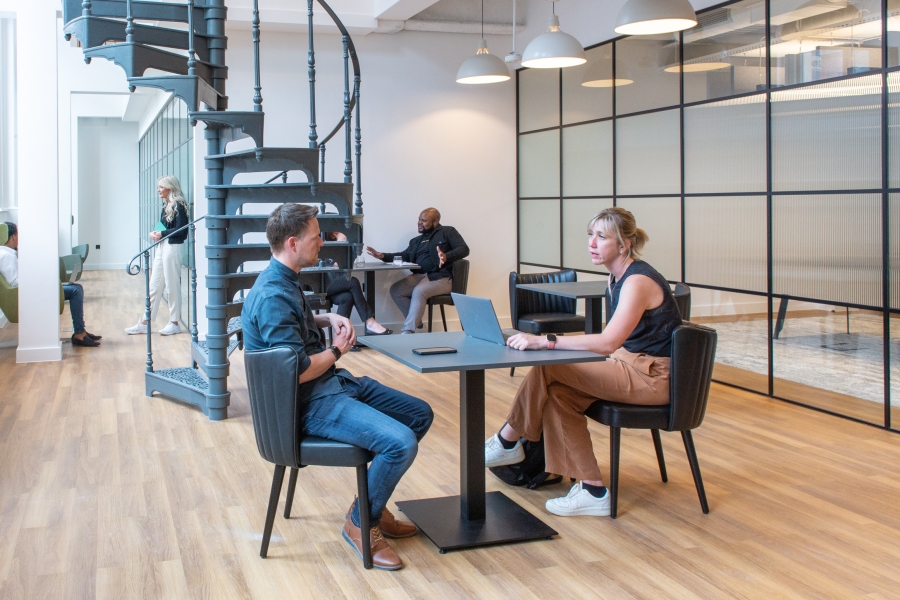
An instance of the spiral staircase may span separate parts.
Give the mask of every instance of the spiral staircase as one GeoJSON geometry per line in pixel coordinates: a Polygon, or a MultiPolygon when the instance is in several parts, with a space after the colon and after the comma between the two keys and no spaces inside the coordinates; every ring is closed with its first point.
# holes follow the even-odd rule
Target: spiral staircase
{"type": "MultiPolygon", "coordinates": [[[[323,0],[316,0],[336,24],[342,35],[344,72],[343,117],[331,131],[319,139],[316,122],[316,73],[313,28],[313,0],[308,0],[308,61],[310,130],[306,147],[276,148],[264,146],[264,117],[259,68],[260,23],[258,5],[254,0],[252,28],[254,53],[255,83],[252,111],[229,111],[225,85],[227,77],[225,23],[227,11],[223,0],[201,0],[177,3],[136,0],[62,0],[65,39],[75,38],[81,45],[86,63],[97,57],[113,61],[125,71],[131,91],[140,86],[160,89],[180,98],[187,106],[192,124],[205,123],[206,159],[208,214],[201,217],[208,231],[206,288],[208,332],[204,340],[198,338],[195,309],[190,356],[184,361],[192,366],[154,371],[151,337],[147,335],[146,396],[157,393],[199,406],[211,421],[225,419],[230,401],[228,382],[230,354],[242,345],[240,316],[244,290],[250,289],[259,273],[244,270],[245,263],[270,259],[269,244],[243,243],[245,234],[265,231],[267,215],[254,213],[253,204],[308,203],[320,206],[319,223],[322,232],[341,232],[347,237],[345,242],[326,242],[319,258],[330,258],[346,269],[362,248],[363,220],[360,179],[359,64],[352,40],[338,17],[323,0]],[[325,144],[342,132],[345,149],[343,182],[324,182],[325,144]],[[265,184],[234,183],[240,173],[278,173],[265,184]],[[228,153],[228,143],[250,137],[255,147],[228,153]],[[287,183],[289,171],[305,173],[306,183],[287,183]],[[145,24],[140,21],[166,22],[188,25],[186,29],[145,24]],[[353,181],[354,159],[357,176],[353,181]]],[[[299,277],[313,292],[324,293],[321,273],[312,271],[299,277]]],[[[192,293],[196,303],[196,272],[191,262],[192,293]]],[[[143,254],[145,277],[149,261],[149,247],[143,254]]]]}

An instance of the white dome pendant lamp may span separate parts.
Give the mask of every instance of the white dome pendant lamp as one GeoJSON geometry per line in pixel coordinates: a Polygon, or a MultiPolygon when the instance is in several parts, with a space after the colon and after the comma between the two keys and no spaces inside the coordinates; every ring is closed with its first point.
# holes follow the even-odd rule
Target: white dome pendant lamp
{"type": "Polygon", "coordinates": [[[625,35],[649,35],[676,32],[694,27],[698,23],[695,11],[688,0],[628,0],[617,15],[614,32],[625,35]]]}
{"type": "Polygon", "coordinates": [[[484,1],[482,0],[482,16],[481,20],[482,30],[482,37],[479,48],[475,55],[465,60],[458,71],[456,83],[467,84],[484,84],[502,82],[510,79],[508,69],[502,59],[489,53],[484,36],[484,20],[483,15],[484,1]]]}
{"type": "MultiPolygon", "coordinates": [[[[553,9],[553,14],[550,19],[548,31],[538,36],[527,45],[522,57],[522,66],[529,68],[563,68],[587,63],[582,45],[572,36],[561,31],[559,25],[559,20],[555,13],[555,3],[553,9]]],[[[550,0],[554,2],[558,0],[550,0]]]]}

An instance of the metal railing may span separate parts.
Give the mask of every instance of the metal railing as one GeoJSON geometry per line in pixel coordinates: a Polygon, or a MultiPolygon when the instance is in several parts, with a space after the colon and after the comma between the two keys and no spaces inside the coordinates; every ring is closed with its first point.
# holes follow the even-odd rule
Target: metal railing
{"type": "Polygon", "coordinates": [[[189,261],[191,310],[191,323],[190,330],[192,342],[197,344],[198,340],[197,311],[197,302],[196,295],[197,283],[195,253],[195,237],[196,223],[208,217],[204,215],[175,230],[146,248],[132,258],[126,266],[126,270],[129,275],[135,276],[143,271],[145,276],[145,309],[144,320],[147,324],[147,351],[146,372],[153,373],[151,326],[150,279],[150,250],[161,244],[173,235],[187,229],[189,241],[189,261]],[[143,256],[143,266],[135,262],[143,256]]]}

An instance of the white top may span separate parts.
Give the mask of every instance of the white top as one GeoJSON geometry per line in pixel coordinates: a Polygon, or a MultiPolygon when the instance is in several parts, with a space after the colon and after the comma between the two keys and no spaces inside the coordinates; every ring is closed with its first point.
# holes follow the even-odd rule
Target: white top
{"type": "Polygon", "coordinates": [[[8,282],[11,287],[17,287],[18,279],[17,252],[11,248],[5,245],[0,247],[0,275],[8,282]]]}

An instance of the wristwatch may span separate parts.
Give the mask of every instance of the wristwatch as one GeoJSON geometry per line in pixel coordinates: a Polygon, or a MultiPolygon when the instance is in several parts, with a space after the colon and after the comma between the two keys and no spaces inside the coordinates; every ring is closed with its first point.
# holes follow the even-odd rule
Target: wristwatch
{"type": "Polygon", "coordinates": [[[557,341],[557,337],[556,335],[551,333],[546,335],[546,338],[548,342],[548,349],[552,351],[555,347],[557,341]]]}
{"type": "Polygon", "coordinates": [[[334,354],[335,358],[336,361],[340,359],[342,355],[342,353],[340,349],[333,345],[329,347],[329,350],[334,354]]]}

